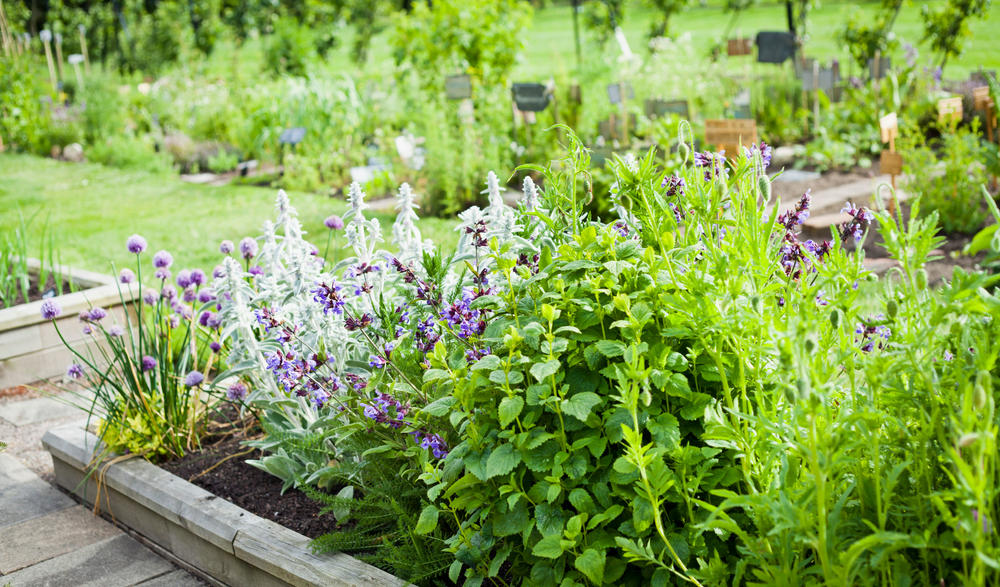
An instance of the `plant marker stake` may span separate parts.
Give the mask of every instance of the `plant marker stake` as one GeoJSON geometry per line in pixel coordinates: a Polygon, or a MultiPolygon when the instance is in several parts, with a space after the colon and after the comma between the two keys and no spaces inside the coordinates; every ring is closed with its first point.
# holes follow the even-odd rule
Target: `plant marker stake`
{"type": "MultiPolygon", "coordinates": [[[[892,198],[890,202],[890,213],[895,215],[898,204],[896,193],[896,176],[900,170],[901,157],[896,153],[895,146],[895,139],[898,133],[898,119],[896,113],[891,113],[880,119],[880,127],[881,141],[884,143],[889,143],[889,152],[884,151],[881,158],[880,167],[888,167],[891,180],[891,185],[893,192],[892,198]]],[[[887,169],[880,169],[884,174],[887,169]]]]}
{"type": "Polygon", "coordinates": [[[814,60],[813,63],[812,73],[813,77],[813,103],[814,125],[814,134],[818,134],[818,130],[820,125],[820,116],[818,95],[819,89],[819,74],[820,68],[818,60],[814,60]]]}
{"type": "Polygon", "coordinates": [[[50,42],[51,44],[52,35],[49,30],[42,30],[39,35],[44,47],[49,72],[50,80],[54,93],[58,91],[57,80],[52,52],[50,42]]]}
{"type": "Polygon", "coordinates": [[[62,80],[64,79],[63,63],[62,46],[62,37],[60,33],[55,33],[54,37],[55,39],[56,62],[57,66],[59,79],[62,80]]]}
{"type": "Polygon", "coordinates": [[[80,64],[83,60],[83,56],[80,54],[70,54],[67,61],[73,66],[79,90],[84,89],[84,79],[80,68],[80,64]]]}
{"type": "Polygon", "coordinates": [[[90,64],[87,46],[85,33],[86,29],[85,29],[84,25],[79,25],[78,30],[80,39],[81,51],[84,59],[85,69],[88,76],[90,75],[90,64]]]}
{"type": "MultiPolygon", "coordinates": [[[[982,86],[973,89],[973,100],[974,110],[982,110],[985,122],[987,138],[990,143],[994,143],[994,130],[996,126],[996,106],[989,92],[989,86],[982,86]]],[[[997,180],[995,176],[991,178],[991,187],[996,190],[997,180]]]]}

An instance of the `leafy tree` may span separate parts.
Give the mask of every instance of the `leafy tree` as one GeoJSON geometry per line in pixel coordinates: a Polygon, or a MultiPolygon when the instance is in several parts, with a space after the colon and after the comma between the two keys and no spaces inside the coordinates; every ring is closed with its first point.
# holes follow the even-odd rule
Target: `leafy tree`
{"type": "Polygon", "coordinates": [[[957,57],[962,53],[965,38],[969,35],[968,22],[970,18],[981,18],[987,15],[991,2],[987,0],[949,0],[945,5],[937,9],[933,9],[928,5],[923,5],[922,12],[925,28],[923,40],[930,42],[932,50],[940,54],[940,66],[942,71],[950,57],[957,57]]]}
{"type": "Polygon", "coordinates": [[[869,60],[874,58],[877,51],[885,55],[898,44],[891,35],[891,31],[903,5],[903,0],[883,0],[881,8],[874,19],[856,12],[851,15],[847,23],[838,35],[838,39],[847,46],[855,62],[864,70],[869,60]]]}
{"type": "Polygon", "coordinates": [[[669,32],[669,21],[672,16],[681,12],[690,4],[690,0],[647,0],[647,2],[653,9],[659,13],[659,19],[652,22],[649,34],[649,38],[668,36],[669,32]]]}

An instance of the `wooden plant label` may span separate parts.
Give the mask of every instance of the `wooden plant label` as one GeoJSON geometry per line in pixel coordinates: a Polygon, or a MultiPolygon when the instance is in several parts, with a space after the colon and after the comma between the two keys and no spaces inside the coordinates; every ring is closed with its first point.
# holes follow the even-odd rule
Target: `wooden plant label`
{"type": "Polygon", "coordinates": [[[727,44],[727,54],[730,56],[743,56],[752,54],[752,43],[750,38],[735,38],[733,39],[728,39],[727,44]]]}
{"type": "Polygon", "coordinates": [[[963,103],[961,97],[954,97],[939,100],[937,104],[939,122],[943,123],[950,122],[960,122],[963,116],[963,103]]]}
{"type": "Polygon", "coordinates": [[[671,113],[676,114],[685,119],[689,118],[689,105],[687,100],[675,100],[647,99],[645,105],[646,114],[650,118],[657,118],[671,113]]]}
{"type": "Polygon", "coordinates": [[[471,84],[471,80],[470,76],[462,74],[463,75],[454,75],[446,77],[445,82],[446,97],[450,100],[459,100],[471,98],[472,91],[471,84]]]}
{"type": "Polygon", "coordinates": [[[756,122],[752,119],[717,119],[705,121],[706,142],[726,151],[732,157],[737,156],[740,146],[748,146],[758,141],[756,122]]]}
{"type": "Polygon", "coordinates": [[[989,86],[981,86],[973,89],[973,102],[975,110],[985,110],[992,106],[991,102],[992,102],[989,92],[989,86]]]}
{"type": "Polygon", "coordinates": [[[879,120],[881,135],[881,141],[884,143],[894,143],[895,136],[898,136],[898,119],[896,113],[891,113],[883,117],[879,120]]]}
{"type": "Polygon", "coordinates": [[[902,168],[903,162],[902,157],[898,152],[883,150],[880,157],[880,172],[892,176],[900,175],[902,172],[902,168]]]}

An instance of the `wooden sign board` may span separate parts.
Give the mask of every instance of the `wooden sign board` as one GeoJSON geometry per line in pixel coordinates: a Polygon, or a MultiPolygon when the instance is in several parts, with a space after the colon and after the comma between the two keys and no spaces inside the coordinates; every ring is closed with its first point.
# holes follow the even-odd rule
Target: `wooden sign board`
{"type": "Polygon", "coordinates": [[[993,106],[988,86],[981,86],[973,89],[973,102],[975,110],[987,110],[993,106]]]}
{"type": "Polygon", "coordinates": [[[645,110],[648,118],[656,118],[664,116],[668,114],[676,114],[685,119],[690,118],[689,109],[689,105],[687,100],[675,100],[647,99],[645,105],[645,110]]]}
{"type": "Polygon", "coordinates": [[[740,146],[748,146],[758,141],[756,122],[751,119],[711,119],[705,121],[705,130],[706,142],[724,150],[734,157],[738,155],[740,146]]]}
{"type": "Polygon", "coordinates": [[[961,97],[954,97],[939,100],[937,104],[938,116],[939,122],[958,122],[962,120],[963,114],[963,103],[961,97]]]}
{"type": "Polygon", "coordinates": [[[446,77],[445,82],[446,97],[450,100],[458,100],[471,98],[472,91],[471,84],[471,78],[467,75],[454,75],[446,77]]]}
{"type": "Polygon", "coordinates": [[[898,134],[898,119],[896,113],[891,113],[879,119],[879,125],[880,123],[881,141],[885,143],[891,142],[898,134]]]}
{"type": "Polygon", "coordinates": [[[545,110],[549,103],[550,99],[550,95],[546,88],[546,86],[540,83],[514,83],[512,86],[512,94],[517,109],[523,112],[537,112],[545,110]]]}
{"type": "Polygon", "coordinates": [[[883,174],[887,174],[893,176],[900,175],[902,171],[903,160],[901,155],[897,152],[882,150],[880,158],[880,172],[883,174]]]}
{"type": "Polygon", "coordinates": [[[748,38],[734,38],[732,39],[728,39],[727,44],[727,54],[730,56],[743,56],[752,54],[752,41],[748,38]]]}

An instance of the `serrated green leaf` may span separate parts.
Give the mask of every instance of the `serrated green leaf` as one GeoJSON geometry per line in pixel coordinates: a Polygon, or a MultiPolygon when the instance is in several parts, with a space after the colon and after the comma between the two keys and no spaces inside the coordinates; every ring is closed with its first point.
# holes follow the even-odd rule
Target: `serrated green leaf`
{"type": "Polygon", "coordinates": [[[487,460],[485,473],[487,479],[500,475],[508,474],[511,471],[521,462],[521,455],[512,444],[502,444],[492,452],[487,460]]]}
{"type": "Polygon", "coordinates": [[[532,554],[539,557],[553,559],[559,558],[563,553],[562,543],[560,535],[556,534],[543,537],[532,549],[532,554]]]}
{"type": "Polygon", "coordinates": [[[531,367],[530,372],[535,379],[540,382],[555,374],[559,370],[561,363],[559,359],[555,359],[544,362],[535,364],[531,367]]]}
{"type": "Polygon", "coordinates": [[[575,394],[569,398],[562,401],[561,408],[563,413],[570,415],[585,423],[594,407],[602,402],[601,398],[596,393],[590,392],[583,392],[575,394]]]}
{"type": "Polygon", "coordinates": [[[563,530],[565,515],[561,507],[548,503],[540,503],[535,508],[534,512],[538,531],[544,536],[561,536],[563,530]]]}
{"type": "Polygon", "coordinates": [[[525,500],[521,500],[512,507],[508,512],[501,514],[494,514],[493,519],[493,532],[498,537],[508,536],[520,533],[526,529],[530,523],[530,514],[525,504],[525,500]]]}
{"type": "Polygon", "coordinates": [[[523,409],[524,401],[520,396],[514,396],[512,397],[506,397],[502,399],[498,408],[498,416],[501,427],[505,428],[516,419],[523,409]]]}
{"type": "Polygon", "coordinates": [[[426,383],[442,379],[449,378],[449,372],[445,370],[433,368],[425,371],[423,375],[423,381],[426,383]]]}
{"type": "Polygon", "coordinates": [[[588,578],[594,585],[600,585],[603,583],[606,558],[606,551],[599,551],[590,547],[574,560],[574,567],[588,578]]]}
{"type": "Polygon", "coordinates": [[[421,412],[436,417],[441,417],[449,414],[452,410],[452,406],[456,403],[456,399],[452,396],[444,396],[424,407],[421,412]]]}
{"type": "Polygon", "coordinates": [[[431,504],[425,507],[421,512],[414,530],[416,534],[426,535],[433,531],[437,526],[439,514],[439,511],[435,505],[431,504]]]}
{"type": "Polygon", "coordinates": [[[471,368],[473,370],[489,370],[491,371],[500,368],[501,362],[499,357],[495,355],[488,355],[476,361],[471,368]]]}
{"type": "Polygon", "coordinates": [[[595,345],[599,352],[607,358],[622,356],[625,351],[625,344],[619,341],[611,340],[598,340],[595,345]]]}

